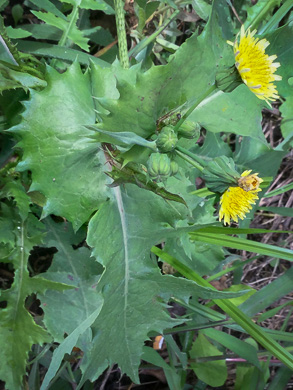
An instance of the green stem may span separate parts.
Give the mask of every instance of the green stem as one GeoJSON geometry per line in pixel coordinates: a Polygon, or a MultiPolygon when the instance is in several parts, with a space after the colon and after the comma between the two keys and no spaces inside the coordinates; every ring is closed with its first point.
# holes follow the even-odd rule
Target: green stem
{"type": "Polygon", "coordinates": [[[207,166],[206,165],[206,162],[200,157],[186,149],[178,145],[177,147],[176,145],[176,150],[181,151],[179,152],[183,153],[188,156],[199,164],[203,167],[207,166]]]}
{"type": "Polygon", "coordinates": [[[216,86],[214,83],[208,90],[197,99],[195,101],[188,110],[181,118],[177,123],[174,128],[175,133],[177,131],[183,123],[194,110],[200,103],[204,100],[215,90],[216,90],[216,86]]]}
{"type": "Polygon", "coordinates": [[[118,40],[119,52],[119,56],[121,64],[124,69],[128,69],[129,67],[129,62],[127,46],[127,42],[125,26],[124,4],[122,0],[114,0],[115,10],[116,23],[118,40]]]}
{"type": "Polygon", "coordinates": [[[258,32],[262,34],[264,33],[268,33],[271,32],[276,28],[278,24],[283,18],[290,10],[293,6],[293,4],[292,0],[288,0],[283,4],[281,6],[276,12],[270,19],[267,24],[258,32]]]}
{"type": "Polygon", "coordinates": [[[180,11],[178,10],[176,10],[165,22],[160,28],[151,35],[150,36],[145,38],[129,52],[129,57],[134,57],[141,51],[146,47],[153,41],[154,41],[159,34],[170,24],[170,22],[176,18],[180,11]]]}
{"type": "Polygon", "coordinates": [[[185,154],[178,150],[178,147],[176,147],[175,150],[176,154],[180,156],[183,159],[192,165],[196,168],[200,170],[202,172],[204,169],[201,165],[185,154]]]}
{"type": "Polygon", "coordinates": [[[262,21],[265,17],[269,11],[277,5],[277,1],[275,0],[270,0],[266,2],[264,6],[260,11],[255,17],[251,23],[250,26],[247,26],[252,30],[253,30],[258,27],[258,26],[262,21]]]}
{"type": "MultiPolygon", "coordinates": [[[[63,46],[65,45],[68,38],[68,36],[73,24],[74,24],[77,16],[78,10],[78,6],[76,3],[73,7],[72,11],[69,16],[69,23],[65,31],[63,31],[63,33],[59,42],[58,41],[58,46],[63,46]]],[[[52,60],[50,65],[53,67],[55,67],[56,62],[56,58],[55,58],[52,60]]]]}
{"type": "MultiPolygon", "coordinates": [[[[264,333],[262,329],[257,325],[245,314],[236,306],[228,300],[218,299],[213,299],[213,302],[216,304],[229,316],[268,351],[290,368],[293,369],[293,357],[290,353],[273,339],[264,333]]],[[[217,289],[191,269],[183,264],[175,258],[167,253],[156,247],[152,247],[151,251],[154,253],[173,267],[184,276],[188,279],[195,281],[198,284],[204,287],[217,291],[217,289]]]]}

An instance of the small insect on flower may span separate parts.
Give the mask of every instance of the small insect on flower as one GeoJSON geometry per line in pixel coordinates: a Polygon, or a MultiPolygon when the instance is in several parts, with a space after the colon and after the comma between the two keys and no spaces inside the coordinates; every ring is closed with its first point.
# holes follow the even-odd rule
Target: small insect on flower
{"type": "Polygon", "coordinates": [[[275,55],[270,56],[265,53],[265,49],[271,44],[265,39],[253,38],[257,31],[256,30],[250,31],[250,29],[245,31],[244,26],[242,26],[240,32],[240,38],[238,43],[238,34],[234,43],[228,42],[229,44],[233,45],[235,58],[235,65],[243,81],[248,87],[258,98],[266,101],[270,105],[269,101],[274,101],[279,98],[278,92],[274,82],[282,79],[282,77],[274,74],[281,63],[273,61],[278,57],[275,55]]]}
{"type": "Polygon", "coordinates": [[[224,225],[230,225],[231,218],[234,222],[238,222],[238,218],[243,220],[246,214],[252,209],[252,205],[255,204],[258,199],[258,192],[262,190],[258,186],[264,181],[260,178],[259,178],[257,173],[250,175],[251,170],[247,170],[242,173],[240,178],[238,181],[238,186],[234,187],[229,187],[223,194],[221,198],[220,203],[219,219],[220,221],[224,218],[224,225]]]}

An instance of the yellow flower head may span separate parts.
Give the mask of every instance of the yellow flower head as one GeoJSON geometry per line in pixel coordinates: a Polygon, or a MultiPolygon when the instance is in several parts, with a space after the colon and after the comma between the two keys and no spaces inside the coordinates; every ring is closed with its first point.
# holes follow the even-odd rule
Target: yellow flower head
{"type": "Polygon", "coordinates": [[[275,55],[269,56],[265,54],[265,50],[270,43],[265,39],[253,38],[257,30],[250,31],[249,28],[246,32],[243,25],[240,31],[240,39],[238,43],[238,37],[237,38],[233,45],[235,58],[235,64],[243,81],[258,98],[266,101],[270,105],[269,101],[275,101],[279,96],[274,81],[282,80],[282,77],[278,75],[274,75],[275,72],[280,65],[280,63],[273,61],[278,57],[275,55]]]}
{"type": "Polygon", "coordinates": [[[249,171],[244,171],[241,175],[241,177],[238,181],[238,187],[229,187],[224,193],[221,198],[220,203],[219,219],[220,221],[224,218],[224,225],[230,225],[230,221],[231,219],[237,223],[239,218],[243,220],[246,214],[252,209],[251,205],[255,204],[258,199],[258,192],[262,190],[259,187],[259,185],[263,180],[257,176],[257,173],[250,175],[251,170],[249,171]]]}

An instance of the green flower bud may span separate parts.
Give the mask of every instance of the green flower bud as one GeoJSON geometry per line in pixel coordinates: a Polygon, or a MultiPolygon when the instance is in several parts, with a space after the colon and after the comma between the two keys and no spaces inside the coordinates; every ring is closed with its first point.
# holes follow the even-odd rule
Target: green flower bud
{"type": "Polygon", "coordinates": [[[216,75],[216,84],[217,88],[225,92],[232,92],[236,87],[242,83],[242,80],[236,67],[234,65],[232,66],[227,68],[223,70],[218,71],[216,75]]]}
{"type": "Polygon", "coordinates": [[[206,165],[203,171],[203,177],[205,181],[207,188],[213,192],[223,193],[228,187],[233,186],[238,186],[238,182],[240,175],[236,170],[234,161],[230,158],[225,157],[227,156],[221,156],[215,158],[206,165]]]}
{"type": "Polygon", "coordinates": [[[148,172],[151,178],[156,181],[163,181],[167,179],[170,176],[171,172],[171,163],[170,159],[167,154],[156,153],[152,153],[148,161],[148,172]]]}
{"type": "Polygon", "coordinates": [[[182,137],[189,139],[199,138],[200,132],[200,125],[191,121],[186,120],[180,127],[178,130],[178,134],[182,137]]]}
{"type": "Polygon", "coordinates": [[[165,126],[161,131],[157,138],[156,143],[158,149],[161,153],[165,153],[170,152],[174,149],[177,143],[178,139],[176,134],[171,126],[165,126]]]}
{"type": "Polygon", "coordinates": [[[173,160],[172,160],[170,165],[171,171],[171,175],[176,175],[178,173],[179,167],[177,163],[178,162],[176,162],[173,160]]]}

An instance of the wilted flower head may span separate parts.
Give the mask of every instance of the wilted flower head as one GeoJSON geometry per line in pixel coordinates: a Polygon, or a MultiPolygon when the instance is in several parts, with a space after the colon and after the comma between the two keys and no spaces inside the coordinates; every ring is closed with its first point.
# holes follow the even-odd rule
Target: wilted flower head
{"type": "Polygon", "coordinates": [[[259,184],[264,181],[260,178],[259,178],[257,173],[250,175],[251,170],[242,172],[240,179],[238,181],[238,187],[229,187],[223,194],[221,198],[220,203],[219,220],[221,221],[224,217],[224,225],[230,224],[231,219],[237,223],[239,218],[243,220],[246,214],[252,209],[252,205],[255,204],[258,199],[258,192],[262,190],[259,188],[259,184]]]}
{"type": "Polygon", "coordinates": [[[238,35],[234,43],[229,42],[234,46],[235,64],[243,81],[248,87],[258,98],[266,101],[270,105],[269,101],[275,101],[279,96],[274,81],[282,80],[282,77],[278,75],[274,75],[275,72],[280,65],[280,63],[273,61],[278,57],[275,55],[269,56],[265,54],[265,50],[270,43],[265,39],[253,38],[257,31],[256,30],[250,31],[250,29],[245,31],[244,26],[242,26],[240,32],[240,38],[238,43],[238,35]]]}

